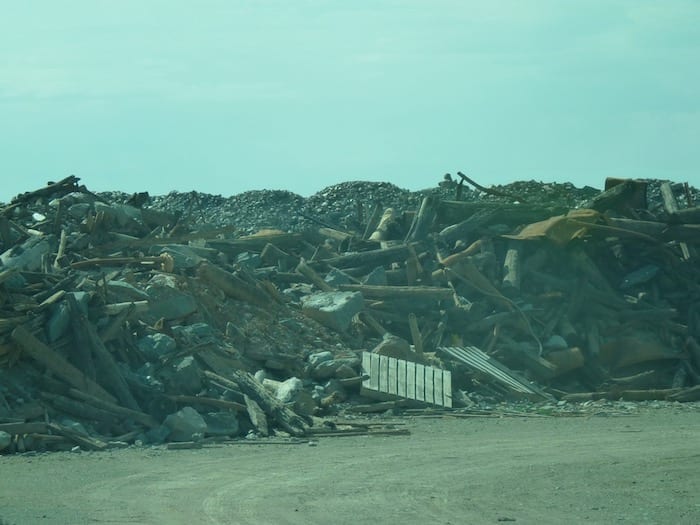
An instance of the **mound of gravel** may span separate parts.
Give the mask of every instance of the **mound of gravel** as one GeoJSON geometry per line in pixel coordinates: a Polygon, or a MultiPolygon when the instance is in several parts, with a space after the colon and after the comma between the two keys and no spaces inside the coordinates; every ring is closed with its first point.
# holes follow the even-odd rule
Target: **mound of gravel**
{"type": "MultiPolygon", "coordinates": [[[[400,211],[417,209],[426,195],[432,195],[445,200],[484,201],[514,202],[521,199],[528,203],[575,208],[601,191],[590,187],[578,188],[570,183],[545,183],[534,181],[515,182],[511,184],[491,187],[497,191],[514,197],[503,197],[472,189],[465,185],[457,194],[457,185],[453,182],[444,181],[435,187],[413,192],[387,182],[349,181],[327,187],[307,198],[289,191],[279,190],[250,191],[228,197],[197,192],[171,192],[166,195],[147,197],[143,205],[158,210],[174,213],[201,227],[216,228],[234,225],[240,234],[247,234],[265,228],[277,229],[290,232],[301,231],[322,225],[342,229],[352,230],[358,228],[357,219],[360,208],[366,217],[377,203],[383,208],[393,207],[400,211]]],[[[106,192],[99,195],[111,202],[127,202],[133,196],[119,192],[106,192]]]]}

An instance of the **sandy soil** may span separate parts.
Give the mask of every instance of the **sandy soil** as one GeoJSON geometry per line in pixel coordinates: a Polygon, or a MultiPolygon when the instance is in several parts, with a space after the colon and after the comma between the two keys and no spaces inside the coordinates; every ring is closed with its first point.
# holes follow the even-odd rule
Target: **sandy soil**
{"type": "Polygon", "coordinates": [[[64,453],[0,457],[0,518],[10,524],[300,524],[318,523],[361,524],[491,524],[511,521],[520,524],[646,524],[700,524],[700,411],[664,409],[624,417],[478,418],[400,419],[411,431],[411,436],[321,438],[316,445],[218,445],[196,450],[172,451],[163,449],[134,448],[97,453],[64,453]]]}

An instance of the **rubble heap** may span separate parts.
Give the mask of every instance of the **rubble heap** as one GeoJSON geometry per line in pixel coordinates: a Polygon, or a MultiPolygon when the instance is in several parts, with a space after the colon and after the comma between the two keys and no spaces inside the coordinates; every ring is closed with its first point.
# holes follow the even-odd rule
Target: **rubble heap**
{"type": "Polygon", "coordinates": [[[364,351],[428,369],[451,371],[450,405],[467,407],[481,399],[663,399],[681,401],[700,400],[700,267],[697,263],[700,238],[699,192],[687,185],[659,181],[607,180],[605,190],[532,182],[485,188],[460,172],[458,182],[447,176],[438,188],[412,193],[387,183],[343,183],[306,199],[289,192],[250,192],[229,198],[193,193],[163,195],[90,192],[75,176],[21,195],[0,209],[0,451],[81,448],[96,449],[132,443],[186,442],[246,436],[301,436],[320,432],[318,415],[420,404],[428,399],[391,388],[377,389],[379,370],[371,372],[362,365],[364,351]]]}

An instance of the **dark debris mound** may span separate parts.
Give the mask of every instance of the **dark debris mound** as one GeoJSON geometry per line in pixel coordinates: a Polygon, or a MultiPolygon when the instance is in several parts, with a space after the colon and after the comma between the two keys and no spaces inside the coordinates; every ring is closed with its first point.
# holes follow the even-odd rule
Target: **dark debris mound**
{"type": "Polygon", "coordinates": [[[700,197],[695,187],[661,181],[607,180],[605,192],[564,183],[525,181],[483,188],[460,173],[460,183],[448,178],[433,187],[415,193],[386,182],[348,182],[330,186],[307,198],[285,191],[252,191],[229,197],[193,192],[172,192],[163,196],[90,191],[73,176],[17,197],[0,208],[0,453],[39,450],[101,449],[124,444],[210,441],[237,437],[304,436],[342,432],[338,427],[317,425],[319,416],[428,407],[483,409],[485,404],[526,398],[560,404],[606,399],[700,401],[700,197]]]}

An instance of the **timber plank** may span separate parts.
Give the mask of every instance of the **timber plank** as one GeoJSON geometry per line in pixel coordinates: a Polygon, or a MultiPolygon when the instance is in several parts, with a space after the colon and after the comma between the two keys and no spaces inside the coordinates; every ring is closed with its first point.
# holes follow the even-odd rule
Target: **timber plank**
{"type": "Polygon", "coordinates": [[[398,391],[397,386],[398,379],[397,372],[398,360],[392,357],[388,357],[388,388],[387,392],[392,395],[397,395],[398,391]]]}
{"type": "Polygon", "coordinates": [[[425,400],[425,369],[424,365],[417,364],[415,365],[416,371],[416,400],[423,401],[425,400]]]}
{"type": "Polygon", "coordinates": [[[408,362],[403,360],[397,360],[397,396],[407,398],[407,368],[408,362]]]}
{"type": "Polygon", "coordinates": [[[389,359],[387,356],[379,356],[380,360],[379,365],[379,387],[378,391],[383,392],[388,392],[388,381],[389,359]]]}
{"type": "Polygon", "coordinates": [[[443,394],[443,370],[435,370],[433,376],[433,382],[434,404],[440,405],[444,405],[443,394]]]}
{"type": "Polygon", "coordinates": [[[406,362],[406,397],[410,399],[416,399],[416,370],[415,363],[411,362],[406,362]]]}
{"type": "Polygon", "coordinates": [[[432,367],[424,367],[425,377],[424,381],[425,389],[425,396],[424,400],[428,403],[435,404],[434,394],[434,390],[433,371],[432,367]]]}
{"type": "Polygon", "coordinates": [[[362,389],[373,389],[371,388],[373,377],[371,370],[372,354],[363,351],[362,358],[362,366],[363,374],[366,374],[366,378],[362,382],[362,389]]]}
{"type": "Polygon", "coordinates": [[[451,376],[451,372],[447,370],[443,370],[443,392],[444,406],[452,409],[452,395],[451,376]]]}

